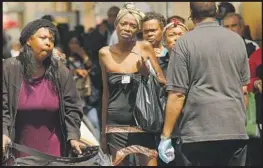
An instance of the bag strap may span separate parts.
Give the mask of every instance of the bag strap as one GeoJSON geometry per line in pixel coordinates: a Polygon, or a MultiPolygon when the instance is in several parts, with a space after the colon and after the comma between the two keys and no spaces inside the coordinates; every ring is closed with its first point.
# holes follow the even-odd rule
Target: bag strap
{"type": "Polygon", "coordinates": [[[82,162],[90,159],[98,154],[99,148],[98,146],[92,147],[87,147],[89,153],[80,157],[58,157],[50,155],[28,147],[14,143],[12,143],[12,144],[8,146],[11,148],[13,148],[21,152],[23,152],[31,155],[34,156],[47,160],[51,161],[67,163],[73,163],[82,162]]]}

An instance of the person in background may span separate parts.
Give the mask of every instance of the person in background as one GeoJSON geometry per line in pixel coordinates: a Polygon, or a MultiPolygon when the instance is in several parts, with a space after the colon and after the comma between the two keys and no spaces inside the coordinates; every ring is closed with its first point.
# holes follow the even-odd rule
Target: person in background
{"type": "Polygon", "coordinates": [[[221,24],[221,22],[225,16],[229,13],[234,13],[236,12],[235,8],[232,3],[226,2],[221,2],[218,6],[218,11],[217,18],[216,18],[219,24],[221,24]]]}
{"type": "MultiPolygon", "coordinates": [[[[219,24],[222,24],[222,21],[225,16],[229,13],[236,13],[236,12],[235,8],[233,4],[228,2],[221,2],[218,6],[218,11],[217,22],[218,20],[219,24]]],[[[252,40],[250,29],[249,25],[244,25],[243,36],[245,39],[252,40]]]]}
{"type": "MultiPolygon", "coordinates": [[[[124,5],[128,4],[132,4],[136,6],[136,8],[138,8],[141,12],[146,13],[152,11],[151,7],[145,2],[127,2],[124,5]]],[[[117,44],[118,42],[118,38],[116,30],[115,29],[112,35],[108,44],[109,46],[112,45],[117,44]]],[[[140,31],[139,31],[136,36],[136,39],[139,40],[143,40],[142,32],[140,31]]]]}
{"type": "Polygon", "coordinates": [[[163,31],[163,35],[164,45],[168,50],[170,54],[171,52],[171,51],[177,40],[182,36],[189,31],[187,27],[183,23],[176,19],[171,19],[165,27],[163,31]]]}
{"type": "Polygon", "coordinates": [[[246,46],[248,56],[249,58],[251,54],[259,48],[258,44],[251,40],[247,39],[243,36],[244,28],[244,22],[243,18],[240,14],[234,13],[229,13],[223,18],[222,23],[222,25],[226,28],[234,32],[235,32],[240,35],[243,39],[246,46]]]}
{"type": "Polygon", "coordinates": [[[114,165],[121,165],[125,166],[140,165],[157,166],[156,160],[157,154],[155,150],[156,146],[154,134],[146,132],[136,127],[136,123],[133,114],[136,96],[139,84],[139,80],[142,74],[145,74],[145,61],[149,59],[157,75],[159,82],[163,84],[166,82],[162,71],[157,61],[151,44],[145,41],[136,41],[135,37],[137,33],[141,28],[141,21],[144,16],[145,15],[132,4],[127,4],[119,11],[115,24],[119,42],[115,45],[103,47],[99,53],[100,62],[102,73],[103,88],[102,109],[102,132],[100,144],[104,152],[110,153],[113,157],[113,161],[114,165]],[[127,153],[133,155],[129,155],[123,159],[123,158],[127,153]]]}
{"type": "Polygon", "coordinates": [[[15,57],[19,55],[20,54],[20,50],[22,46],[21,45],[19,41],[14,41],[12,44],[11,53],[12,57],[15,57]]]}
{"type": "MultiPolygon", "coordinates": [[[[59,36],[57,28],[49,21],[44,19],[37,19],[27,24],[22,31],[20,37],[20,42],[23,48],[19,56],[7,59],[3,62],[2,99],[3,103],[2,113],[3,129],[2,142],[3,152],[5,152],[7,144],[13,142],[33,148],[42,152],[56,156],[68,156],[70,146],[77,154],[81,154],[83,149],[87,146],[79,141],[80,137],[80,125],[83,114],[81,107],[81,100],[75,85],[72,74],[63,64],[52,56],[54,47],[59,41],[59,36]]],[[[21,152],[17,152],[15,157],[23,157],[28,155],[21,152]]]]}
{"type": "Polygon", "coordinates": [[[196,25],[195,29],[181,37],[177,40],[171,54],[167,72],[167,80],[166,89],[168,92],[168,97],[165,116],[165,121],[161,137],[161,141],[158,148],[160,158],[166,163],[175,160],[176,165],[193,166],[208,166],[219,165],[244,166],[246,161],[247,143],[248,136],[246,132],[245,121],[246,123],[247,91],[247,85],[250,81],[250,77],[248,59],[246,49],[242,38],[238,35],[220,26],[216,20],[216,6],[215,2],[190,2],[191,18],[196,25]],[[205,37],[205,40],[199,40],[205,37]],[[173,137],[175,141],[172,143],[173,137]]]}
{"type": "MultiPolygon", "coordinates": [[[[77,80],[80,78],[85,78],[88,76],[90,77],[90,72],[92,68],[92,61],[90,60],[88,55],[84,48],[84,43],[83,36],[77,32],[73,31],[69,33],[68,50],[66,51],[67,63],[67,67],[72,71],[74,75],[74,79],[77,80]]],[[[83,96],[81,97],[82,101],[82,107],[84,111],[84,115],[87,116],[90,121],[95,129],[96,130],[92,130],[95,134],[94,136],[99,140],[100,130],[97,111],[96,109],[95,109],[91,111],[91,110],[93,108],[93,104],[94,103],[89,100],[93,100],[94,93],[89,95],[83,96]]],[[[93,86],[92,81],[90,81],[91,92],[95,92],[96,91],[93,86]]]]}
{"type": "Polygon", "coordinates": [[[262,134],[261,136],[262,128],[262,110],[263,112],[262,103],[262,72],[260,76],[259,69],[261,65],[262,68],[262,50],[261,48],[252,53],[249,59],[250,73],[251,79],[250,77],[250,82],[248,86],[249,98],[249,104],[247,112],[247,130],[249,137],[248,147],[247,162],[246,166],[260,166],[261,163],[262,153],[260,149],[260,146],[262,146],[262,134]]]}
{"type": "Polygon", "coordinates": [[[176,15],[172,16],[167,19],[167,23],[171,23],[172,20],[176,20],[184,24],[185,24],[185,19],[180,16],[176,15]]]}
{"type": "Polygon", "coordinates": [[[166,21],[164,17],[164,16],[159,13],[153,12],[149,12],[145,14],[145,16],[142,21],[142,27],[143,39],[151,43],[152,47],[154,48],[155,54],[160,65],[166,77],[166,70],[168,65],[169,59],[168,52],[167,48],[165,48],[162,42],[163,34],[163,30],[166,25],[166,21]]]}

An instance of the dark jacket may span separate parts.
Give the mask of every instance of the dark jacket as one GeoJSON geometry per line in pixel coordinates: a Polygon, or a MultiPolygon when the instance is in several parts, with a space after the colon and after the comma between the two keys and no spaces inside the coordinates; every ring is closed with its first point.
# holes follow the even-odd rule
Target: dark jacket
{"type": "MultiPolygon", "coordinates": [[[[56,80],[56,84],[58,89],[59,100],[59,104],[60,124],[62,128],[63,140],[63,148],[62,155],[66,156],[68,152],[68,140],[73,139],[80,140],[80,128],[81,120],[83,116],[83,112],[81,107],[81,100],[71,73],[60,61],[59,63],[59,71],[58,80],[56,80]]],[[[13,142],[14,140],[15,136],[15,119],[17,111],[19,93],[23,80],[21,60],[20,62],[21,56],[11,58],[4,60],[3,65],[3,72],[2,83],[3,87],[2,89],[3,105],[2,109],[3,129],[3,134],[4,134],[10,137],[13,142]]]]}

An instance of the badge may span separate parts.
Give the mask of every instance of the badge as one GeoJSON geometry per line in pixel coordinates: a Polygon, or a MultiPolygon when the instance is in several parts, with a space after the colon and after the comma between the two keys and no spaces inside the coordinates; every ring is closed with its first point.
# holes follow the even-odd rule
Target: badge
{"type": "Polygon", "coordinates": [[[124,84],[130,83],[130,76],[126,75],[125,75],[121,77],[123,78],[122,79],[121,83],[124,84]]]}

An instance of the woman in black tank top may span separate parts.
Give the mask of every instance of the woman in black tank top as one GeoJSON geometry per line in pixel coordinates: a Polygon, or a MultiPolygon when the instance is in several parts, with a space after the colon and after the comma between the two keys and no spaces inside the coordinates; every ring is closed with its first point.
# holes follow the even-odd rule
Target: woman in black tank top
{"type": "Polygon", "coordinates": [[[154,50],[148,42],[143,42],[135,41],[134,38],[140,27],[143,14],[132,5],[129,4],[120,10],[116,20],[116,31],[120,42],[110,47],[109,46],[102,48],[99,52],[99,56],[102,72],[103,87],[102,114],[102,127],[101,146],[104,152],[109,152],[113,157],[114,165],[149,165],[156,166],[157,153],[155,149],[155,138],[153,134],[145,132],[137,128],[134,120],[133,113],[138,86],[141,75],[148,72],[143,62],[149,57],[154,69],[157,73],[159,82],[165,84],[166,80],[154,54],[154,50]],[[143,157],[139,157],[135,153],[143,154],[143,157]],[[128,158],[124,156],[129,155],[128,158]]]}

